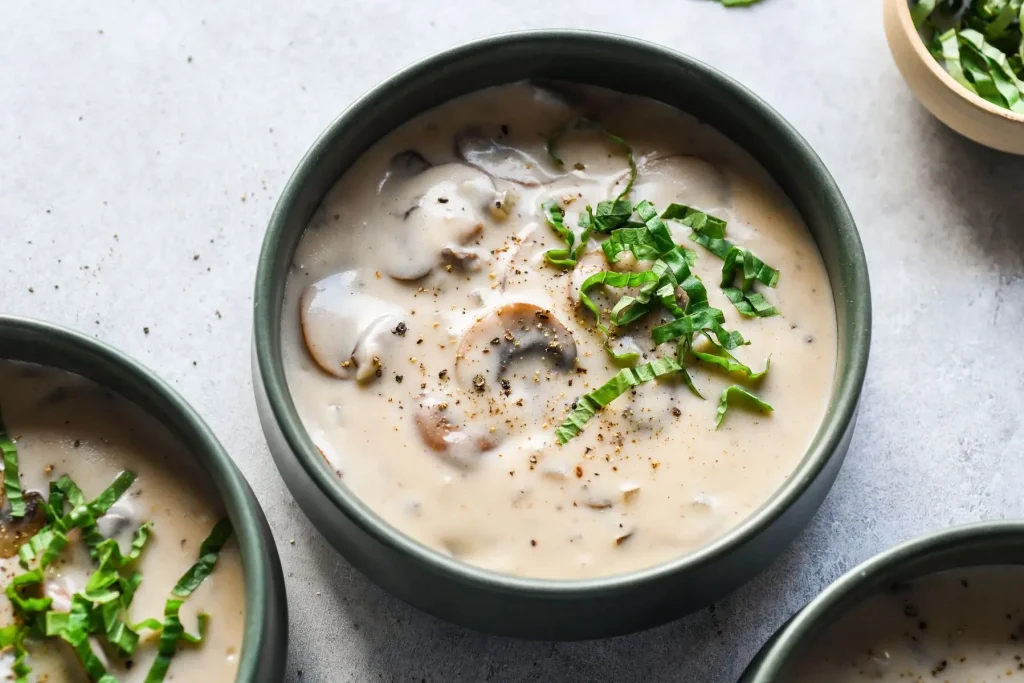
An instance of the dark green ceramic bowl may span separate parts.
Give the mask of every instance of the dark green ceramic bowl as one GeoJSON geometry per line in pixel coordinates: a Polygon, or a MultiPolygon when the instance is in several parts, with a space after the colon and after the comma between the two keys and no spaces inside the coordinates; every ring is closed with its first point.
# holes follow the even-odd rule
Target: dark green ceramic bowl
{"type": "Polygon", "coordinates": [[[245,581],[245,627],[236,683],[279,683],[283,680],[287,651],[288,625],[285,585],[276,546],[264,515],[250,487],[205,422],[171,387],[133,359],[105,344],[68,329],[42,322],[9,316],[0,316],[0,359],[30,362],[71,372],[88,378],[119,393],[155,417],[177,437],[213,481],[232,522],[241,552],[245,581]]]}
{"type": "Polygon", "coordinates": [[[950,569],[997,565],[1024,565],[1024,522],[984,522],[953,528],[912,540],[880,554],[851,570],[828,587],[816,598],[787,622],[766,644],[750,664],[738,683],[787,683],[786,671],[813,643],[814,637],[862,601],[894,584],[950,569]]]}
{"type": "Polygon", "coordinates": [[[258,266],[254,304],[254,387],[264,431],[280,472],[304,512],[338,551],[369,577],[395,595],[435,615],[482,630],[530,638],[573,639],[616,635],[667,622],[725,595],[767,566],[814,514],[832,484],[848,447],[867,362],[870,333],[870,293],[865,259],[852,216],[830,174],[808,144],[781,116],[741,85],[699,61],[651,44],[619,36],[577,31],[546,31],[509,34],[477,41],[435,55],[404,70],[363,96],[328,127],[305,156],[286,186],[269,223],[258,266]],[[770,501],[727,535],[703,549],[667,563],[627,575],[588,580],[561,581],[518,578],[485,571],[451,559],[406,537],[369,509],[328,469],[304,429],[287,388],[281,353],[281,310],[286,279],[300,235],[326,192],[361,153],[400,124],[445,101],[479,89],[529,78],[551,78],[590,84],[658,99],[709,122],[750,152],[773,175],[801,213],[817,241],[829,273],[838,315],[839,348],[836,381],[828,413],[797,471],[770,501]]]}

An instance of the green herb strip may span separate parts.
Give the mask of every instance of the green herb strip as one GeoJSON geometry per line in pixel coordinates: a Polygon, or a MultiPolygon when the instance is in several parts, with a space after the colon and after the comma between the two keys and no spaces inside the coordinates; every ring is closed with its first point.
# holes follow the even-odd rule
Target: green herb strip
{"type": "Polygon", "coordinates": [[[695,357],[704,362],[718,366],[730,373],[741,375],[747,380],[756,381],[762,378],[768,371],[770,367],[770,356],[767,360],[763,371],[756,372],[735,358],[725,349],[719,345],[709,341],[710,351],[698,350],[692,347],[690,352],[695,357]]]}
{"type": "Polygon", "coordinates": [[[165,606],[165,616],[158,648],[158,654],[146,676],[145,683],[162,683],[177,649],[179,641],[194,643],[200,643],[204,637],[208,615],[199,614],[199,636],[192,636],[186,633],[178,615],[181,604],[212,572],[223,547],[232,535],[232,527],[230,521],[226,518],[219,521],[201,545],[197,562],[182,576],[172,591],[173,597],[168,600],[165,606]]]}
{"type": "Polygon", "coordinates": [[[727,224],[724,220],[688,206],[672,203],[662,214],[663,219],[677,220],[692,229],[690,238],[720,258],[724,259],[722,285],[723,292],[741,314],[747,317],[768,317],[780,314],[778,309],[769,303],[762,294],[752,291],[754,280],[760,281],[770,287],[775,287],[779,278],[779,272],[767,265],[747,249],[735,245],[724,238],[727,224]],[[732,287],[736,272],[742,275],[741,287],[732,287]]]}
{"type": "Polygon", "coordinates": [[[722,392],[719,403],[716,416],[716,429],[720,427],[730,406],[736,404],[755,410],[763,412],[773,412],[773,407],[743,387],[736,385],[731,385],[722,392]]]}
{"type": "Polygon", "coordinates": [[[934,11],[936,7],[936,0],[917,0],[911,10],[911,15],[913,22],[916,27],[920,28],[931,15],[934,11]]]}
{"type": "Polygon", "coordinates": [[[559,443],[563,445],[579,434],[586,423],[599,411],[631,388],[669,374],[681,371],[682,367],[675,358],[666,357],[632,368],[622,369],[606,383],[594,391],[579,398],[575,407],[570,414],[556,430],[556,437],[559,443]]]}
{"type": "Polygon", "coordinates": [[[930,51],[952,77],[964,87],[995,105],[1019,113],[1024,113],[1024,39],[1021,32],[1024,25],[1024,0],[978,0],[962,8],[933,0],[919,0],[911,9],[915,23],[930,46],[930,51]]]}
{"type": "Polygon", "coordinates": [[[19,467],[17,449],[12,438],[7,432],[0,415],[0,450],[4,464],[3,481],[6,498],[10,506],[11,516],[15,518],[20,518],[25,516],[27,509],[21,490],[19,474],[19,467]]]}

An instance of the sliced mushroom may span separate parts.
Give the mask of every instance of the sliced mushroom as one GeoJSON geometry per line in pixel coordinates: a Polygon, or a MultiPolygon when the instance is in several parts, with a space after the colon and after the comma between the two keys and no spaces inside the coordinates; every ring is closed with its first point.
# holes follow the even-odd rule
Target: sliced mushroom
{"type": "Polygon", "coordinates": [[[470,126],[459,132],[455,138],[455,154],[467,163],[493,177],[526,186],[535,186],[550,183],[563,175],[549,170],[540,158],[520,149],[505,144],[493,136],[486,135],[479,126],[470,126]]]}
{"type": "Polygon", "coordinates": [[[6,559],[16,556],[20,547],[40,530],[46,523],[46,515],[40,503],[44,498],[40,493],[32,491],[23,494],[23,498],[26,508],[26,514],[22,517],[12,517],[9,502],[0,511],[0,558],[6,559]]]}
{"type": "Polygon", "coordinates": [[[416,427],[424,443],[433,451],[441,456],[448,462],[461,468],[468,468],[474,466],[482,454],[494,448],[498,442],[498,436],[487,428],[474,430],[467,426],[468,419],[465,414],[446,397],[435,395],[424,395],[414,415],[416,427]]]}
{"type": "Polygon", "coordinates": [[[128,497],[122,497],[115,502],[104,515],[97,520],[98,527],[105,538],[115,538],[130,532],[139,526],[138,516],[134,505],[128,497]]]}
{"type": "Polygon", "coordinates": [[[409,179],[431,168],[432,164],[423,157],[419,152],[410,149],[399,153],[392,157],[388,170],[384,178],[378,186],[378,193],[384,192],[389,184],[409,179]]]}
{"type": "Polygon", "coordinates": [[[487,388],[500,380],[512,362],[523,356],[537,354],[549,360],[558,369],[569,370],[576,364],[577,348],[571,333],[550,311],[529,303],[515,303],[502,306],[480,319],[464,336],[457,351],[456,364],[457,379],[463,387],[487,388]],[[480,377],[484,386],[480,386],[480,377]]]}
{"type": "Polygon", "coordinates": [[[506,193],[497,191],[490,177],[478,170],[462,164],[450,163],[432,167],[406,181],[383,189],[382,202],[392,222],[390,242],[384,250],[384,271],[396,279],[410,281],[425,277],[441,262],[443,249],[467,245],[480,236],[488,219],[501,219],[511,200],[506,193]]]}
{"type": "MultiPolygon", "coordinates": [[[[632,200],[636,203],[646,199],[661,211],[671,203],[685,204],[706,210],[731,206],[732,194],[727,176],[717,167],[697,156],[668,156],[645,162],[640,166],[637,180],[632,191],[632,200]]],[[[620,190],[624,188],[628,176],[622,176],[614,186],[620,190]]]]}
{"type": "Polygon", "coordinates": [[[308,286],[300,297],[300,324],[305,344],[315,362],[326,372],[344,380],[357,375],[357,369],[366,367],[367,360],[373,358],[374,340],[379,338],[379,329],[375,325],[383,320],[394,321],[393,330],[404,318],[404,313],[400,307],[378,298],[362,293],[358,271],[351,270],[335,274],[308,286]],[[367,351],[360,356],[361,363],[353,359],[357,349],[367,351]],[[367,332],[374,329],[376,337],[365,342],[367,332]]]}

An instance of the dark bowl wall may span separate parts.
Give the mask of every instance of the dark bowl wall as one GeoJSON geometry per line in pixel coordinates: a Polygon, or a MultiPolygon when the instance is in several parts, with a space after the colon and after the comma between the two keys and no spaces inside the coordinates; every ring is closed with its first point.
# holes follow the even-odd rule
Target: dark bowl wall
{"type": "Polygon", "coordinates": [[[331,125],[309,151],[287,185],[271,219],[259,262],[254,303],[254,384],[262,426],[282,476],[301,507],[330,543],[361,571],[395,595],[435,615],[485,631],[532,638],[576,639],[615,635],[657,625],[697,609],[730,592],[767,566],[808,522],[830,489],[848,447],[867,361],[870,332],[870,296],[866,264],[854,222],[834,181],[805,141],[778,114],[742,86],[700,62],[654,45],[617,36],[575,31],[546,31],[511,34],[474,42],[434,56],[403,71],[364,96],[331,125]],[[801,213],[817,241],[830,277],[838,316],[839,344],[836,383],[828,415],[799,470],[769,503],[724,538],[684,558],[628,575],[581,581],[548,581],[504,576],[467,566],[421,545],[388,526],[353,495],[325,465],[303,429],[288,392],[281,360],[281,304],[286,278],[300,234],[324,195],[354,160],[381,137],[421,112],[467,92],[528,78],[551,78],[590,84],[657,99],[709,122],[753,155],[779,183],[801,213]]]}
{"type": "Polygon", "coordinates": [[[245,628],[236,683],[280,683],[283,679],[287,654],[288,624],[284,579],[275,543],[264,515],[250,487],[208,427],[193,409],[169,386],[131,358],[102,343],[73,331],[45,323],[0,315],[0,359],[24,361],[52,367],[81,375],[119,393],[155,417],[178,438],[214,483],[232,522],[241,552],[245,581],[245,628]]]}

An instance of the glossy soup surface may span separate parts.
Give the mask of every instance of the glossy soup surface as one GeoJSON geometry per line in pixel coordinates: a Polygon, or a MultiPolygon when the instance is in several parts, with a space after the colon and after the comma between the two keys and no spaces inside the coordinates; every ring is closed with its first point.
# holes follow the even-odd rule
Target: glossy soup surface
{"type": "MultiPolygon", "coordinates": [[[[165,603],[178,579],[197,559],[200,545],[224,513],[215,492],[167,430],[132,403],[80,376],[33,365],[0,360],[0,407],[7,430],[17,445],[23,491],[47,494],[50,482],[69,474],[90,501],[96,497],[124,470],[136,472],[138,479],[98,523],[102,534],[117,539],[123,553],[128,551],[136,529],[147,520],[154,523],[152,535],[135,567],[144,578],[128,610],[129,624],[153,617],[163,621],[165,603]]],[[[173,659],[165,681],[234,682],[242,642],[244,590],[242,567],[235,540],[231,540],[222,552],[213,572],[181,607],[181,619],[187,631],[195,634],[200,611],[211,615],[205,641],[201,646],[182,646],[173,659]]],[[[47,568],[45,593],[54,598],[53,609],[68,610],[70,594],[83,589],[95,567],[76,531],[58,560],[47,568]]],[[[88,683],[75,651],[58,639],[29,643],[30,680],[51,683],[88,683]]],[[[155,656],[158,635],[145,632],[133,657],[126,663],[94,642],[93,650],[121,683],[142,683],[155,656]]],[[[24,572],[16,556],[0,560],[0,583],[7,584],[11,577],[24,572]]],[[[0,680],[14,680],[11,670],[13,655],[8,649],[0,658],[0,680]]],[[[14,617],[8,598],[0,597],[0,626],[11,623],[14,617]]]]}
{"type": "MultiPolygon", "coordinates": [[[[788,199],[752,159],[709,126],[655,101],[579,86],[538,87],[521,83],[481,91],[445,104],[400,127],[368,150],[328,193],[300,241],[287,285],[282,324],[288,384],[305,427],[333,470],[373,510],[410,537],[469,563],[497,571],[532,577],[573,578],[623,573],[670,560],[717,539],[767,501],[800,462],[828,406],[836,360],[836,318],[827,275],[813,240],[788,199]],[[690,228],[669,220],[673,241],[693,250],[710,302],[725,313],[726,325],[751,341],[733,354],[756,371],[772,361],[765,379],[746,383],[712,365],[691,363],[689,373],[705,401],[695,396],[676,375],[629,390],[588,422],[580,436],[559,447],[554,434],[576,401],[617,373],[592,314],[579,304],[579,285],[596,271],[642,272],[652,267],[629,254],[609,265],[595,232],[575,269],[549,264],[544,252],[566,246],[540,210],[550,200],[565,212],[564,223],[580,235],[579,214],[624,190],[629,168],[622,148],[591,127],[571,128],[556,146],[561,168],[545,155],[545,140],[559,125],[580,114],[595,120],[630,144],[639,170],[631,201],[650,200],[660,212],[674,202],[697,207],[728,221],[727,236],[782,272],[777,287],[756,289],[782,312],[778,317],[742,317],[720,289],[722,260],[689,239],[690,228]],[[716,407],[723,388],[739,382],[775,407],[772,415],[733,408],[716,431],[716,407]]],[[[675,354],[672,342],[655,349],[650,329],[666,319],[662,309],[615,333],[614,348],[639,352],[644,362],[675,354]]],[[[598,287],[590,292],[606,323],[618,296],[639,290],[598,287]]]]}

